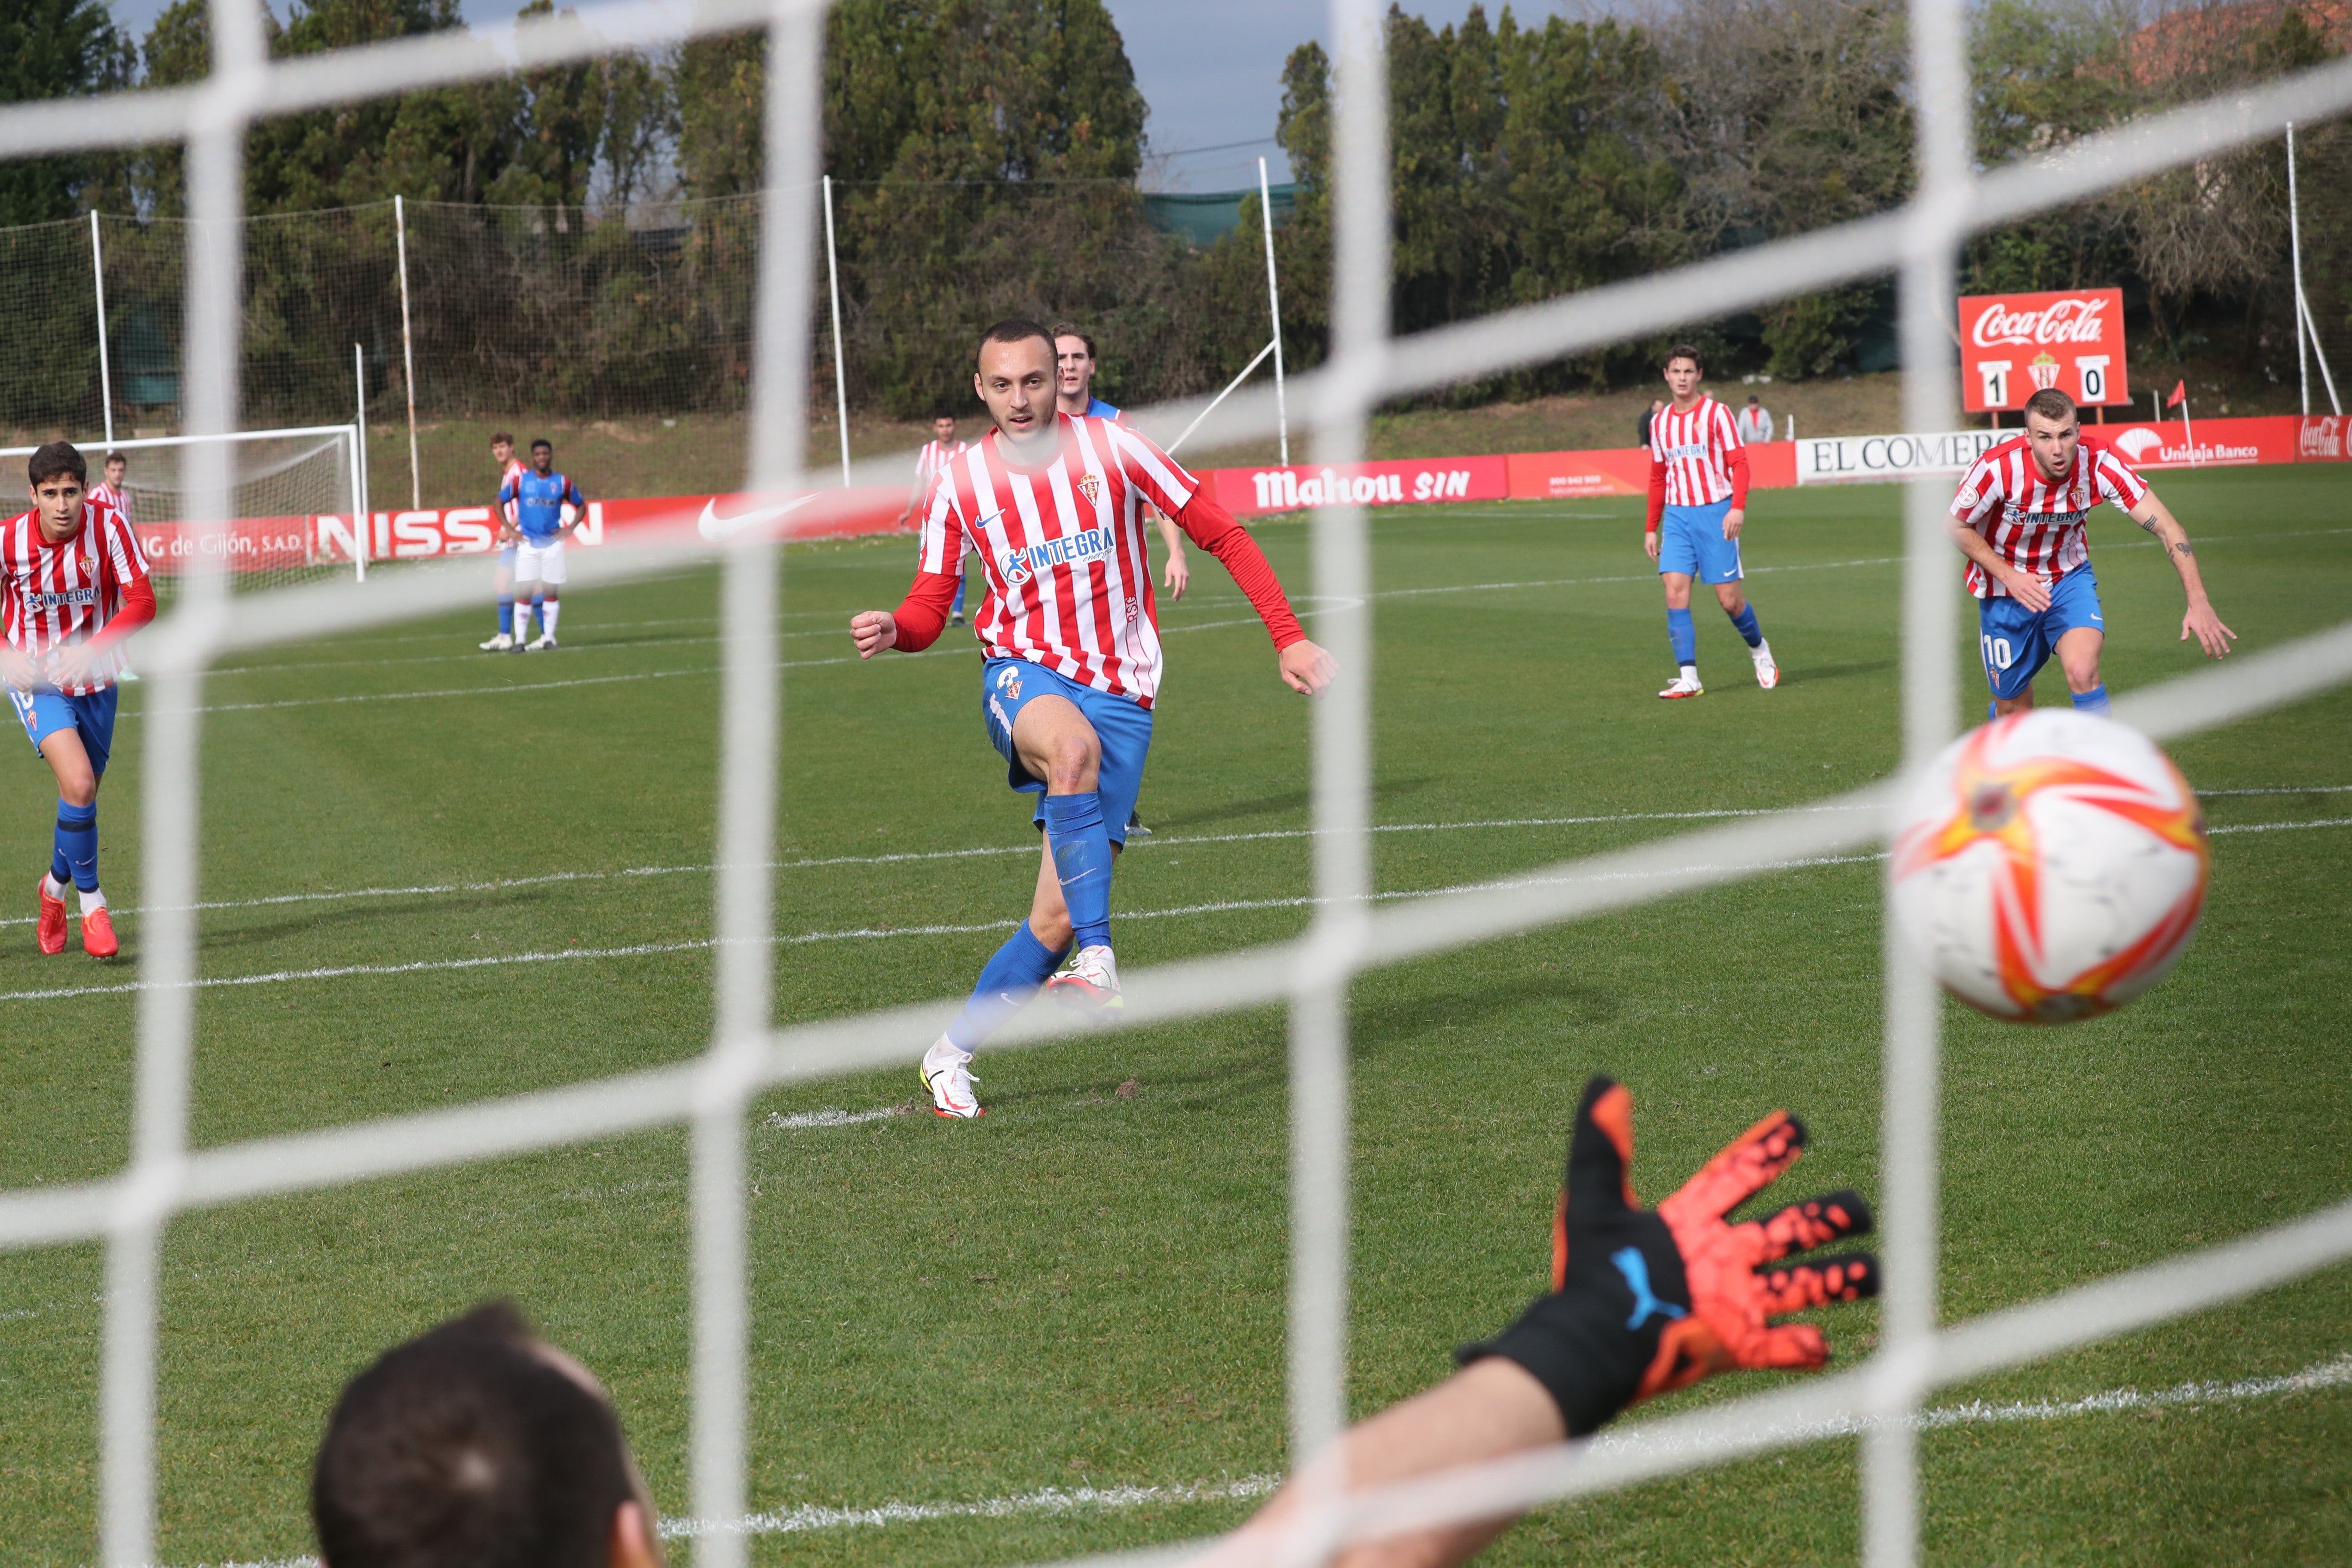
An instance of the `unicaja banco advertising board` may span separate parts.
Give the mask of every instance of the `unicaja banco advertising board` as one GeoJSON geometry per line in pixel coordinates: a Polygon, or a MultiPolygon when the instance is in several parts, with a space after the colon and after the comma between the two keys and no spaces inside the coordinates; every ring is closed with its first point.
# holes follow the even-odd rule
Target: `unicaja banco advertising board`
{"type": "Polygon", "coordinates": [[[1971,413],[2018,410],[2038,391],[2056,387],[2083,405],[2127,405],[2130,398],[2119,289],[1960,297],[1958,314],[1964,407],[1971,413]]]}

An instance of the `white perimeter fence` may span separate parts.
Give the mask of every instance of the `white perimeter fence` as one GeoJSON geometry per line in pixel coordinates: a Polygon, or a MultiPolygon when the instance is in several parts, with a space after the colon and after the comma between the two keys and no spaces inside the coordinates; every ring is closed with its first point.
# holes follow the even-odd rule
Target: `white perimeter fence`
{"type": "MultiPolygon", "coordinates": [[[[161,1237],[187,1210],[688,1122],[693,1230],[692,1510],[705,1521],[743,1517],[748,1340],[742,1134],[751,1098],[779,1082],[914,1061],[960,998],[787,1029],[772,1026],[770,904],[780,720],[776,545],[747,535],[716,551],[605,551],[580,563],[583,585],[719,559],[723,643],[713,1038],[693,1063],[453,1110],[192,1151],[186,1136],[196,936],[199,711],[206,668],[233,649],[349,630],[476,603],[473,574],[428,569],[362,584],[311,584],[230,604],[218,571],[190,577],[181,604],[142,641],[151,706],[142,814],[147,889],[131,1160],[110,1180],[0,1194],[0,1249],[101,1238],[108,1247],[100,1405],[102,1561],[140,1565],[152,1559],[154,1383],[161,1237]]],[[[1573,353],[1888,270],[1899,273],[1906,430],[1945,432],[1958,424],[1948,313],[1965,235],[2352,108],[2352,58],[2076,142],[2050,157],[1977,173],[1971,152],[1963,0],[1910,0],[1919,192],[1899,211],[1402,341],[1390,338],[1385,68],[1379,0],[1332,0],[1338,76],[1333,351],[1328,365],[1290,388],[1327,464],[1359,458],[1379,399],[1573,353]]],[[[1370,899],[1370,559],[1363,509],[1329,507],[1312,522],[1313,587],[1343,679],[1314,710],[1315,920],[1297,941],[1129,974],[1122,1027],[1281,1003],[1290,1009],[1292,1245],[1288,1360],[1293,1462],[1305,1462],[1342,1428],[1349,1244],[1349,985],[1366,969],[1769,870],[1780,862],[1876,842],[1900,782],[1733,826],[1538,869],[1500,887],[1377,913],[1370,899]]],[[[1658,1423],[1638,1451],[1572,1444],[1309,1510],[1296,1559],[1310,1563],[1342,1541],[1609,1488],[1797,1441],[1863,1420],[1863,1549],[1873,1568],[1913,1563],[1918,1547],[1916,1410],[1931,1389],[2243,1296],[2352,1256],[2352,1201],[2248,1237],[1956,1326],[1937,1326],[1939,994],[1916,962],[1885,942],[1882,1347],[1852,1371],[1658,1423]]],[[[750,489],[803,486],[823,0],[699,0],[689,19],[656,3],[606,4],[498,32],[435,35],[271,62],[253,0],[210,0],[214,74],[180,89],[0,108],[0,156],[184,141],[190,156],[185,425],[196,436],[230,430],[236,399],[242,141],[256,118],[753,26],[772,37],[764,129],[768,180],[812,199],[766,204],[755,331],[750,489]]],[[[1902,735],[1906,774],[1956,733],[1957,607],[1943,520],[1948,485],[1927,480],[1906,496],[1902,735]]],[[[2160,739],[2232,721],[2352,680],[2352,622],[2123,700],[2116,715],[2160,739]]],[[[1205,426],[1213,442],[1265,435],[1276,422],[1271,388],[1234,395],[1205,426]]],[[[226,448],[201,442],[190,453],[198,515],[226,516],[226,448]]],[[[697,1541],[698,1563],[737,1568],[747,1541],[722,1530],[697,1541]]],[[[1034,1044],[1084,1026],[1034,1011],[1002,1039],[1034,1044]]],[[[1146,416],[1171,428],[1202,410],[1196,399],[1146,416]]]]}

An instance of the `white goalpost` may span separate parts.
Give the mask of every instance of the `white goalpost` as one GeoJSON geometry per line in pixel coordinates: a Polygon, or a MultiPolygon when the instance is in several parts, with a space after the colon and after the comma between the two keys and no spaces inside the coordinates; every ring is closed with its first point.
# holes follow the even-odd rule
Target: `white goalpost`
{"type": "MultiPolygon", "coordinates": [[[[236,592],[249,594],[347,573],[362,581],[370,548],[361,428],[355,424],[228,432],[218,436],[152,437],[79,446],[96,482],[106,453],[120,453],[126,460],[124,495],[129,517],[161,584],[187,576],[199,552],[216,555],[236,592]],[[207,456],[225,460],[230,487],[226,525],[214,521],[224,513],[205,508],[197,489],[199,469],[207,456]]],[[[0,447],[0,460],[28,458],[36,447],[0,447]]]]}
{"type": "MultiPolygon", "coordinates": [[[[675,1125],[688,1130],[692,1232],[691,1508],[712,1529],[696,1542],[697,1568],[743,1565],[751,1361],[744,1124],[755,1097],[774,1085],[916,1062],[960,997],[810,1023],[777,1023],[771,898],[783,729],[777,545],[749,531],[716,545],[595,551],[573,566],[574,584],[620,583],[698,561],[720,563],[721,679],[711,1035],[702,1054],[680,1064],[472,1105],[195,1147],[191,1113],[206,672],[237,651],[479,605],[478,573],[430,568],[271,592],[230,609],[241,484],[271,482],[258,441],[317,441],[315,473],[358,472],[356,427],[237,433],[244,138],[253,121],[374,94],[481,79],[747,27],[768,28],[763,214],[747,439],[748,490],[778,493],[814,487],[805,448],[818,226],[823,0],[703,0],[688,19],[658,0],[613,0],[483,35],[457,31],[273,60],[254,0],[212,0],[212,77],[176,89],[0,107],[0,155],[184,142],[189,170],[185,437],[120,446],[172,462],[186,549],[176,605],[142,639],[144,919],[131,1157],[108,1177],[0,1193],[0,1250],[98,1242],[106,1254],[100,1388],[100,1561],[121,1568],[155,1561],[156,1381],[164,1232],[190,1212],[675,1125]]],[[[1313,710],[1314,920],[1297,939],[1129,973],[1121,1029],[1281,1005],[1289,1016],[1291,1270],[1286,1346],[1292,1464],[1304,1466],[1342,1429],[1349,1347],[1350,984],[1378,968],[1879,844],[1903,785],[1958,730],[1958,628],[1942,483],[1920,480],[1905,497],[1901,776],[1843,796],[1625,849],[1532,868],[1508,884],[1383,909],[1373,902],[1370,805],[1374,608],[1367,510],[1353,504],[1318,509],[1310,542],[1319,636],[1347,676],[1313,710]]],[[[1919,188],[1899,210],[1402,340],[1391,333],[1387,70],[1380,0],[1335,0],[1334,282],[1328,360],[1290,385],[1234,392],[1204,426],[1221,443],[1276,434],[1294,404],[1322,463],[1360,461],[1380,402],[1889,272],[1899,277],[1906,430],[1942,433],[1958,423],[1950,318],[1959,246],[1969,235],[2352,109],[2352,57],[2077,140],[2050,154],[1985,171],[1973,159],[1963,0],[1908,0],[1919,188]]],[[[1343,1542],[1520,1509],[1860,1429],[1862,1555],[1873,1568],[1909,1568],[1921,1555],[1920,1409],[1932,1390],[2231,1301],[2352,1258],[2352,1197],[2239,1238],[1950,1325],[1938,1293],[1941,1004],[1932,981],[1888,926],[1883,1036],[1883,1335],[1873,1355],[1847,1372],[1667,1416],[1639,1448],[1575,1442],[1372,1493],[1310,1499],[1293,1563],[1319,1565],[1343,1542]]],[[[2352,682],[2352,621],[2118,699],[2115,716],[2161,740],[2241,720],[2352,682]]],[[[997,1039],[1029,1047],[1100,1026],[1033,1009],[997,1039]]],[[[1205,411],[1198,398],[1146,413],[1172,425],[1205,411]]],[[[1166,1546],[1101,1561],[1171,1561],[1166,1546]]]]}

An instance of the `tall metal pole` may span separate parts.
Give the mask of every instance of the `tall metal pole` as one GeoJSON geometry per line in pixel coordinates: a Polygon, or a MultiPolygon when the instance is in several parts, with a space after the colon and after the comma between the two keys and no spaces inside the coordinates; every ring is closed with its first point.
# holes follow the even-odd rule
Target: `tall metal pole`
{"type": "Polygon", "coordinates": [[[356,581],[364,582],[368,536],[370,530],[366,443],[367,437],[364,353],[362,344],[354,342],[355,378],[354,478],[355,481],[353,531],[356,581]]]}
{"type": "Polygon", "coordinates": [[[1274,375],[1276,396],[1280,463],[1286,468],[1290,462],[1287,437],[1286,403],[1275,244],[1266,159],[1259,157],[1262,210],[1274,359],[1274,375]]]}
{"type": "Polygon", "coordinates": [[[845,373],[831,180],[828,174],[822,180],[824,226],[831,305],[831,319],[843,487],[847,488],[851,481],[851,465],[845,395],[845,373]]]}
{"type": "Polygon", "coordinates": [[[107,446],[111,448],[114,439],[102,259],[99,213],[94,210],[89,214],[93,264],[94,287],[97,309],[97,338],[100,375],[104,436],[107,446]]]}
{"type": "Polygon", "coordinates": [[[2294,123],[2288,122],[2285,128],[2285,145],[2289,195],[2290,232],[2293,279],[2294,326],[2302,415],[2307,418],[2311,413],[2307,345],[2299,222],[2299,202],[2294,123]]]}
{"type": "Polygon", "coordinates": [[[421,480],[416,426],[414,365],[409,281],[405,245],[404,198],[397,194],[394,198],[397,252],[401,302],[404,363],[412,479],[412,509],[421,509],[421,480]]]}

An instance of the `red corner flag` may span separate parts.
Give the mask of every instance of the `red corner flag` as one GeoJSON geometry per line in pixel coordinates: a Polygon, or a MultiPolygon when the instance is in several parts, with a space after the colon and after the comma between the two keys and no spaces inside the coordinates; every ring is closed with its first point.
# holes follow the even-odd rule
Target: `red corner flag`
{"type": "Polygon", "coordinates": [[[2178,406],[2185,401],[2185,378],[2176,382],[2176,385],[2169,395],[2166,404],[2167,407],[2178,406]]]}

